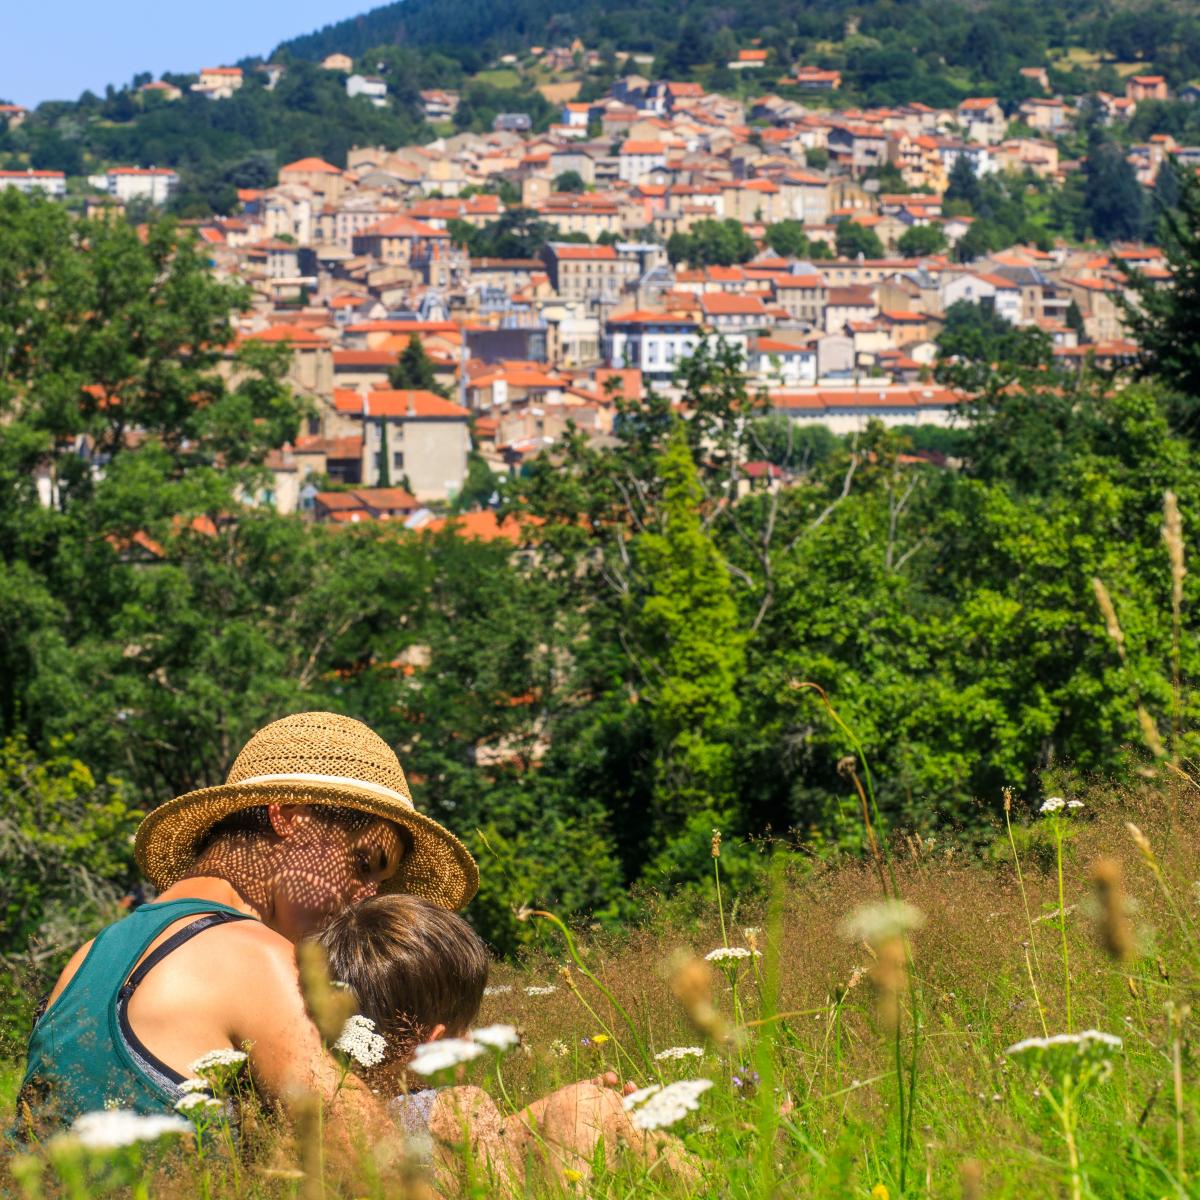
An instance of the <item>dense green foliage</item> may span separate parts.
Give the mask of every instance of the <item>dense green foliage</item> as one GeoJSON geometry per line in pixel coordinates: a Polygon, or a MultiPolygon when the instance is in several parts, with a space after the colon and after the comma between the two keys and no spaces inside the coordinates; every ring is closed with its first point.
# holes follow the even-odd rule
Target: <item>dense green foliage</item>
{"type": "Polygon", "coordinates": [[[884,247],[878,235],[870,228],[851,220],[845,220],[837,224],[835,236],[835,248],[839,258],[865,258],[878,259],[884,257],[884,247]]]}
{"type": "Polygon", "coordinates": [[[755,244],[742,223],[733,217],[722,220],[704,219],[695,223],[688,233],[676,232],[669,237],[666,248],[669,260],[673,263],[683,262],[692,267],[715,265],[728,266],[748,261],[756,252],[755,244]]]}
{"type": "MultiPolygon", "coordinates": [[[[771,52],[769,66],[752,84],[783,74],[794,59],[816,60],[842,71],[849,92],[879,103],[897,103],[917,98],[933,105],[952,104],[966,94],[996,94],[1009,108],[1030,91],[1018,68],[1045,62],[1051,49],[1078,46],[1153,65],[1179,85],[1200,74],[1200,33],[1187,12],[1162,6],[1104,5],[1087,0],[1069,5],[1034,4],[1026,0],[993,0],[982,7],[926,0],[902,6],[876,0],[854,6],[854,32],[847,36],[847,10],[836,3],[798,7],[780,0],[731,7],[707,1],[689,6],[685,19],[667,0],[644,3],[585,3],[565,6],[555,0],[511,0],[483,7],[463,0],[403,0],[284,43],[280,50],[315,61],[334,51],[358,55],[384,44],[458,50],[464,46],[485,57],[539,45],[565,44],[578,36],[588,47],[653,52],[667,75],[720,74],[733,50],[755,38],[771,52]],[[834,44],[814,55],[814,43],[834,44]]],[[[1090,74],[1078,66],[1065,64],[1051,73],[1054,86],[1085,90],[1090,74]]]]}
{"type": "Polygon", "coordinates": [[[1123,307],[1132,337],[1138,342],[1141,374],[1159,379],[1172,390],[1177,419],[1192,432],[1196,430],[1197,399],[1200,395],[1200,183],[1194,174],[1170,167],[1164,174],[1176,181],[1177,203],[1161,213],[1162,236],[1160,240],[1172,272],[1173,285],[1170,289],[1158,287],[1135,271],[1131,280],[1134,296],[1123,307]]]}

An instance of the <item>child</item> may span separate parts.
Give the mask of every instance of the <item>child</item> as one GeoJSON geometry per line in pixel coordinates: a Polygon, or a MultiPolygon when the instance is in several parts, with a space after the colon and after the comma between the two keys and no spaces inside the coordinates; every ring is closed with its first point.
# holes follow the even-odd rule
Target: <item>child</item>
{"type": "Polygon", "coordinates": [[[609,1161],[620,1142],[648,1161],[660,1159],[684,1181],[693,1181],[697,1172],[675,1140],[634,1129],[616,1091],[598,1079],[560,1090],[505,1119],[487,1094],[474,1086],[408,1091],[406,1067],[417,1044],[442,1037],[466,1034],[480,1007],[488,973],[488,955],[483,943],[460,916],[411,895],[388,894],[361,901],[338,914],[318,936],[328,956],[331,976],[351,987],[361,1014],[371,1019],[388,1044],[382,1064],[359,1072],[376,1092],[396,1095],[391,1108],[406,1133],[431,1136],[436,1170],[446,1192],[452,1192],[464,1160],[485,1166],[496,1195],[521,1195],[529,1163],[558,1183],[588,1177],[598,1152],[609,1161]]]}
{"type": "Polygon", "coordinates": [[[410,1132],[425,1132],[437,1093],[433,1088],[406,1093],[403,1070],[417,1044],[445,1036],[456,1037],[465,1034],[480,1008],[489,968],[488,950],[468,924],[455,913],[413,895],[391,894],[372,897],[346,908],[317,935],[327,954],[331,977],[346,984],[356,997],[359,1013],[371,1019],[387,1044],[384,1062],[361,1073],[380,1092],[403,1092],[393,1105],[400,1122],[410,1132]]]}

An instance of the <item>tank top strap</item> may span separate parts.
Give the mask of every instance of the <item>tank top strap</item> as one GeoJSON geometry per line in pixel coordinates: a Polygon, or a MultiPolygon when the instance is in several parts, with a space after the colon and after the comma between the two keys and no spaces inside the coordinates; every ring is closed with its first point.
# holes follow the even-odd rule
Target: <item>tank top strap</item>
{"type": "Polygon", "coordinates": [[[170,1111],[177,1098],[180,1076],[150,1054],[133,1033],[126,1011],[129,998],[151,969],[185,942],[211,926],[254,918],[229,906],[194,898],[147,904],[100,932],[68,984],[37,1021],[30,1039],[23,1095],[43,1098],[52,1103],[55,1119],[65,1125],[82,1112],[99,1110],[113,1103],[142,1112],[170,1111]],[[167,928],[189,917],[194,918],[147,954],[148,950],[167,928]]]}
{"type": "MultiPolygon", "coordinates": [[[[115,1000],[151,944],[171,925],[188,916],[220,916],[219,920],[252,919],[232,907],[196,898],[146,904],[136,909],[126,917],[101,931],[84,961],[64,991],[50,1007],[51,1013],[82,976],[92,993],[106,994],[115,1000]]],[[[175,934],[150,956],[155,964],[170,951],[163,948],[169,945],[172,950],[185,939],[175,934]]],[[[142,977],[150,966],[143,963],[142,977]]]]}

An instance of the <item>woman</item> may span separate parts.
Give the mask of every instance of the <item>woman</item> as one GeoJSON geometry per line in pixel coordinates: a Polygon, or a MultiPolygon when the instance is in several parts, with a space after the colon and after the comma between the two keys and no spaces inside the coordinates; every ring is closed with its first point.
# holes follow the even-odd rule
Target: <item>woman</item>
{"type": "MultiPolygon", "coordinates": [[[[279,720],[256,733],[235,760],[225,784],[182,795],[153,811],[141,824],[135,842],[136,861],[159,892],[158,899],[101,932],[68,961],[31,1036],[23,1095],[42,1122],[67,1124],[79,1113],[115,1105],[144,1112],[170,1111],[193,1061],[210,1050],[248,1048],[251,1077],[264,1099],[283,1105],[296,1096],[318,1094],[329,1104],[331,1131],[349,1137],[364,1129],[376,1136],[395,1134],[384,1110],[364,1085],[343,1076],[304,1009],[293,947],[334,914],[357,900],[386,891],[411,892],[452,910],[462,907],[478,890],[478,869],[468,850],[438,823],[416,811],[401,767],[392,749],[365,725],[334,713],[303,713],[279,720]]],[[[616,1077],[568,1088],[537,1103],[543,1135],[565,1144],[593,1145],[598,1124],[620,1120],[616,1096],[595,1084],[616,1084],[616,1077]]]]}

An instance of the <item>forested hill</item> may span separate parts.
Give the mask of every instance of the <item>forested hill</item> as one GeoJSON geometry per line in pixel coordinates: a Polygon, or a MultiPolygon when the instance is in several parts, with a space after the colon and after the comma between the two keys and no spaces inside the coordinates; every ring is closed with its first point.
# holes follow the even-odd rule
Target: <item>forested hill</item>
{"type": "MultiPolygon", "coordinates": [[[[498,0],[402,0],[283,43],[275,53],[316,60],[336,51],[358,56],[380,45],[401,44],[485,57],[534,45],[562,45],[577,37],[588,47],[655,53],[662,66],[683,72],[719,59],[730,39],[742,47],[756,38],[782,60],[815,59],[842,70],[848,82],[866,92],[885,82],[893,100],[918,99],[939,104],[938,83],[952,101],[956,87],[987,85],[995,92],[1010,84],[1020,66],[1040,65],[1069,48],[1108,54],[1122,61],[1144,61],[1181,83],[1200,73],[1200,24],[1185,8],[1104,0],[994,0],[979,5],[949,0],[871,0],[851,7],[833,0],[764,0],[758,3],[694,0],[684,6],[673,0],[498,0]]],[[[1071,70],[1088,62],[1086,54],[1071,58],[1071,70]]]]}

